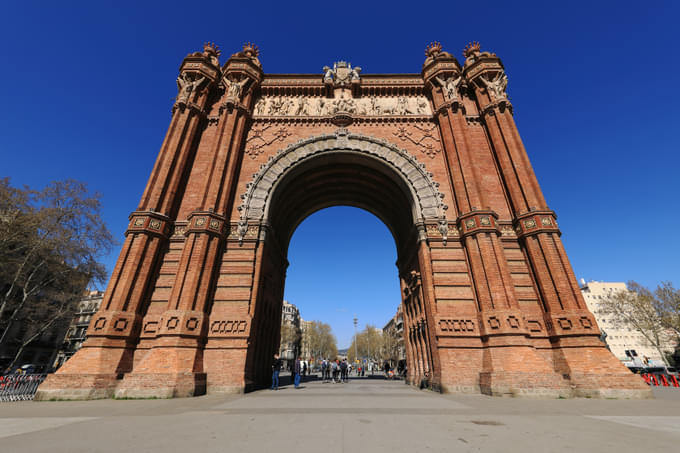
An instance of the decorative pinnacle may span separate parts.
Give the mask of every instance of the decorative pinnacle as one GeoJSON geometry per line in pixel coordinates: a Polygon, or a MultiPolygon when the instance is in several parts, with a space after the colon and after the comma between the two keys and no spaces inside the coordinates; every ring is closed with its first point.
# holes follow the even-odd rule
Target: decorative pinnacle
{"type": "Polygon", "coordinates": [[[250,42],[248,42],[243,45],[243,52],[247,57],[251,58],[255,58],[259,56],[259,50],[258,46],[250,42]]]}
{"type": "Polygon", "coordinates": [[[207,53],[213,53],[217,56],[221,56],[221,51],[217,45],[215,43],[211,42],[205,42],[203,46],[204,52],[207,53]]]}
{"type": "Polygon", "coordinates": [[[436,41],[431,43],[426,47],[425,54],[428,57],[434,57],[440,53],[441,53],[442,49],[441,43],[436,41]]]}
{"type": "Polygon", "coordinates": [[[468,43],[463,52],[464,57],[468,58],[470,56],[480,52],[480,43],[476,41],[475,41],[468,43]]]}

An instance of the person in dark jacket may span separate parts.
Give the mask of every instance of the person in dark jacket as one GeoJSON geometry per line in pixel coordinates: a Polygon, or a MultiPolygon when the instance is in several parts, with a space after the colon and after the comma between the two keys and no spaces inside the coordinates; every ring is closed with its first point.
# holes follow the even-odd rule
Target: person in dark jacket
{"type": "Polygon", "coordinates": [[[300,384],[301,365],[301,357],[298,357],[295,362],[294,369],[295,376],[294,379],[294,386],[296,389],[299,388],[300,384]]]}
{"type": "Polygon", "coordinates": [[[272,372],[273,370],[272,379],[272,383],[271,390],[278,390],[279,386],[279,374],[281,370],[282,366],[282,360],[280,359],[278,354],[275,354],[272,366],[272,372]]]}

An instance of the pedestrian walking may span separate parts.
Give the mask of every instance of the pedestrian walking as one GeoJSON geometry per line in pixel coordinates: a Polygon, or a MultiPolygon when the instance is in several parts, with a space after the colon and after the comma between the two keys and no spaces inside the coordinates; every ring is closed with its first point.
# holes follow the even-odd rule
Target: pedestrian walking
{"type": "Polygon", "coordinates": [[[332,383],[336,383],[337,378],[339,369],[337,361],[337,358],[336,360],[331,362],[332,376],[332,383]]]}
{"type": "Polygon", "coordinates": [[[279,376],[282,366],[282,360],[280,359],[278,354],[274,354],[274,358],[272,366],[272,383],[271,390],[279,390],[279,376]]]}
{"type": "Polygon", "coordinates": [[[342,359],[344,360],[340,363],[341,377],[341,382],[348,382],[348,365],[346,359],[342,359]]]}
{"type": "Polygon", "coordinates": [[[298,389],[300,385],[300,374],[302,370],[301,357],[298,357],[295,362],[294,369],[295,376],[294,379],[294,385],[295,389],[298,389]]]}
{"type": "Polygon", "coordinates": [[[326,381],[326,376],[327,364],[328,366],[326,359],[324,359],[321,364],[321,374],[322,382],[325,383],[326,381]]]}

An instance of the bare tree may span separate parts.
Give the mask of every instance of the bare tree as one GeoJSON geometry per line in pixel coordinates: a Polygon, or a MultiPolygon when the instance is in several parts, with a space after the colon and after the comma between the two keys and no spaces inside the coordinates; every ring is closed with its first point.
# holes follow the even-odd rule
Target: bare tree
{"type": "Polygon", "coordinates": [[[357,333],[348,351],[348,357],[350,361],[365,358],[372,362],[383,358],[384,349],[382,332],[374,326],[368,324],[363,331],[357,333]],[[356,348],[358,357],[355,357],[354,352],[356,348]]]}
{"type": "Polygon", "coordinates": [[[13,188],[7,178],[0,181],[0,304],[0,346],[8,346],[11,342],[17,351],[10,366],[14,365],[26,346],[48,331],[61,319],[73,313],[75,303],[82,295],[86,287],[93,282],[103,282],[106,276],[105,267],[97,260],[102,256],[108,254],[114,244],[113,238],[100,217],[100,195],[90,195],[83,183],[71,180],[51,183],[41,191],[13,188]],[[14,339],[10,334],[18,322],[28,334],[14,339]]]}
{"type": "Polygon", "coordinates": [[[661,350],[662,345],[667,343],[668,337],[668,329],[664,324],[662,317],[657,309],[658,302],[651,291],[635,282],[631,281],[627,283],[628,290],[614,292],[603,300],[600,305],[600,310],[605,314],[611,316],[612,320],[617,327],[625,326],[633,329],[640,333],[658,352],[664,362],[669,365],[665,352],[661,350]]]}
{"type": "Polygon", "coordinates": [[[662,325],[667,328],[674,331],[676,336],[680,338],[680,289],[675,289],[670,282],[662,282],[655,290],[653,294],[654,298],[653,303],[656,309],[659,314],[662,325]]]}
{"type": "Polygon", "coordinates": [[[281,323],[281,347],[288,349],[292,346],[296,353],[299,352],[300,342],[301,338],[301,334],[300,329],[293,325],[289,323],[281,323]]]}
{"type": "Polygon", "coordinates": [[[310,353],[313,357],[318,358],[322,357],[327,358],[335,358],[338,352],[336,339],[332,332],[330,325],[319,321],[311,321],[305,333],[306,337],[304,340],[308,342],[310,353]]]}

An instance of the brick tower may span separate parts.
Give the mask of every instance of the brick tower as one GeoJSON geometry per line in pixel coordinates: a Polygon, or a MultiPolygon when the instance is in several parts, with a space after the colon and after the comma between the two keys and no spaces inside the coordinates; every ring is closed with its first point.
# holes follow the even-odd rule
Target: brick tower
{"type": "Polygon", "coordinates": [[[288,244],[297,225],[312,212],[334,205],[358,206],[377,215],[396,238],[409,382],[445,391],[480,392],[493,395],[650,397],[650,391],[640,378],[631,374],[599,341],[600,332],[581,295],[560,238],[555,213],[548,208],[515,125],[506,91],[507,77],[500,59],[474,43],[466,46],[463,66],[437,43],[428,46],[421,74],[361,75],[361,68],[339,60],[318,74],[290,75],[263,74],[257,46],[248,43],[220,67],[218,47],[209,43],[183,60],[177,81],[178,91],[170,126],[138,208],[131,215],[127,236],[99,312],[93,317],[84,347],[41,386],[36,398],[167,397],[245,391],[268,383],[271,359],[278,346],[288,244]]]}

